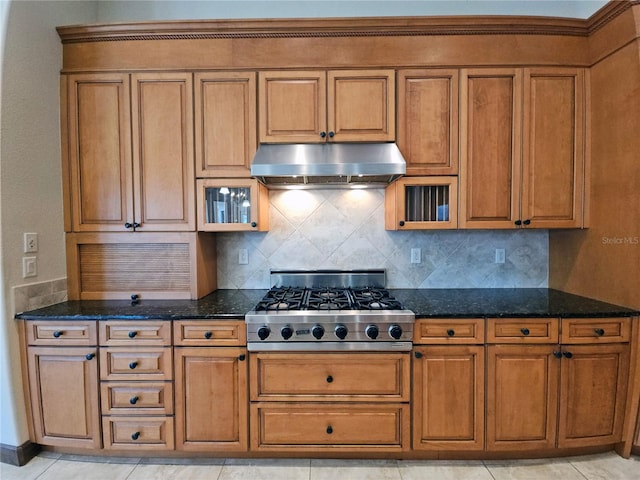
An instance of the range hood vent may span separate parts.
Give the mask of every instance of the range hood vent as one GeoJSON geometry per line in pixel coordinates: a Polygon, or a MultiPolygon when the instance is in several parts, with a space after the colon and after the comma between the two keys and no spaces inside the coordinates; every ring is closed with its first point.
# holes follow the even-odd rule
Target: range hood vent
{"type": "Polygon", "coordinates": [[[406,173],[406,162],[395,143],[327,143],[323,144],[261,144],[253,160],[250,174],[270,188],[299,188],[350,187],[363,188],[387,185],[406,173]]]}

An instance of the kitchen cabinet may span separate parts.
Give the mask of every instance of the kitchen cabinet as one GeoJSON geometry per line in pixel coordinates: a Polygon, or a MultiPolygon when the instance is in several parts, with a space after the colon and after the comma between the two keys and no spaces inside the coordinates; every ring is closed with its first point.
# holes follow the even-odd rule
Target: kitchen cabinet
{"type": "Polygon", "coordinates": [[[63,144],[68,146],[68,164],[63,170],[69,172],[69,188],[64,188],[71,198],[64,202],[71,210],[71,230],[77,232],[124,231],[195,231],[192,73],[169,73],[103,74],[75,74],[68,77],[67,105],[61,107],[67,111],[63,115],[63,144]],[[64,130],[68,128],[68,142],[64,130]]]}
{"type": "Polygon", "coordinates": [[[45,322],[25,321],[27,347],[26,352],[30,404],[35,440],[38,444],[66,447],[98,449],[102,446],[98,392],[98,371],[96,322],[84,321],[45,322]]]}
{"type": "Polygon", "coordinates": [[[174,323],[175,345],[174,351],[176,388],[176,449],[188,451],[246,451],[248,447],[248,412],[246,344],[245,329],[243,322],[205,322],[201,321],[179,321],[174,323]]]}
{"type": "Polygon", "coordinates": [[[454,229],[458,227],[458,177],[450,176],[433,176],[431,177],[403,177],[394,182],[385,189],[385,229],[390,230],[439,229],[454,229]]]}
{"type": "Polygon", "coordinates": [[[407,175],[458,175],[459,101],[459,71],[451,69],[404,69],[398,71],[398,110],[397,143],[407,163],[407,175]]]}
{"type": "Polygon", "coordinates": [[[328,141],[350,142],[355,141],[395,141],[395,70],[368,70],[263,71],[259,73],[259,138],[261,143],[318,143],[328,141]]]}
{"type": "Polygon", "coordinates": [[[195,149],[196,176],[224,178],[229,177],[250,177],[250,164],[256,150],[257,132],[256,107],[257,93],[256,72],[249,72],[199,72],[194,74],[195,132],[195,149]]]}
{"type": "Polygon", "coordinates": [[[464,228],[574,228],[583,226],[583,202],[585,149],[585,71],[580,68],[548,68],[504,69],[461,69],[461,144],[460,225],[464,228]]]}

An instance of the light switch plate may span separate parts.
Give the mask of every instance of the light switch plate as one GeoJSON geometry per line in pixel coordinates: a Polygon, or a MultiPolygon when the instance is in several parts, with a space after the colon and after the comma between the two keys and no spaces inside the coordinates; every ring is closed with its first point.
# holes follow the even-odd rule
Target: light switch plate
{"type": "Polygon", "coordinates": [[[239,249],[238,259],[238,263],[242,265],[244,265],[248,264],[248,250],[246,249],[239,249]]]}
{"type": "Polygon", "coordinates": [[[504,264],[505,262],[505,249],[503,248],[499,248],[495,249],[495,263],[498,264],[504,264]]]}
{"type": "Polygon", "coordinates": [[[421,249],[419,248],[412,248],[411,251],[411,263],[414,264],[420,264],[421,262],[421,249]]]}
{"type": "Polygon", "coordinates": [[[24,242],[23,253],[34,253],[38,251],[38,233],[24,233],[24,242]]]}
{"type": "Polygon", "coordinates": [[[23,269],[23,278],[33,277],[37,276],[37,258],[34,256],[22,257],[23,269]]]}

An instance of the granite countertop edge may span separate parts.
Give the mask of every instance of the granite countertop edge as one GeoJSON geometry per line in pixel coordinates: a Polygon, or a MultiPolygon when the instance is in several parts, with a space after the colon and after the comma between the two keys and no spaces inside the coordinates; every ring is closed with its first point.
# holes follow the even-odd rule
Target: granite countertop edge
{"type": "MultiPolygon", "coordinates": [[[[389,289],[390,293],[402,303],[404,307],[414,312],[417,319],[442,318],[547,318],[551,317],[574,318],[631,317],[640,315],[640,311],[552,289],[542,288],[526,288],[488,289],[389,289]]],[[[204,320],[243,320],[246,313],[252,309],[268,290],[263,289],[247,290],[220,289],[198,300],[142,300],[133,306],[130,301],[118,300],[105,300],[69,301],[16,314],[15,318],[19,320],[204,320]]]]}

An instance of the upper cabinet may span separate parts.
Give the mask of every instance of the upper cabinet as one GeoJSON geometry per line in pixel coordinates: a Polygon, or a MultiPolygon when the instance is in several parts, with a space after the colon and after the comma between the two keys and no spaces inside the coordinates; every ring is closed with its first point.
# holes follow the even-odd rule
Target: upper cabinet
{"type": "Polygon", "coordinates": [[[250,163],[256,151],[257,128],[256,123],[256,72],[209,72],[195,74],[195,109],[196,177],[250,177],[250,163]]]}
{"type": "Polygon", "coordinates": [[[467,69],[461,70],[461,121],[460,226],[467,228],[516,228],[521,226],[537,228],[566,228],[583,226],[584,153],[585,131],[584,115],[585,111],[584,69],[574,68],[541,68],[537,69],[467,69]]]}
{"type": "Polygon", "coordinates": [[[458,70],[442,69],[410,69],[398,71],[398,146],[407,162],[407,175],[456,175],[458,171],[458,116],[459,80],[458,70]]]}
{"type": "Polygon", "coordinates": [[[327,71],[267,71],[259,73],[259,138],[261,143],[315,143],[329,141],[354,142],[361,141],[395,141],[395,70],[332,70],[327,71]]]}
{"type": "Polygon", "coordinates": [[[85,74],[71,75],[62,81],[68,85],[66,121],[63,125],[63,144],[68,150],[68,164],[63,166],[69,177],[69,185],[65,185],[71,214],[67,223],[68,231],[195,231],[195,212],[193,142],[192,73],[171,73],[113,74],[85,74]]]}

